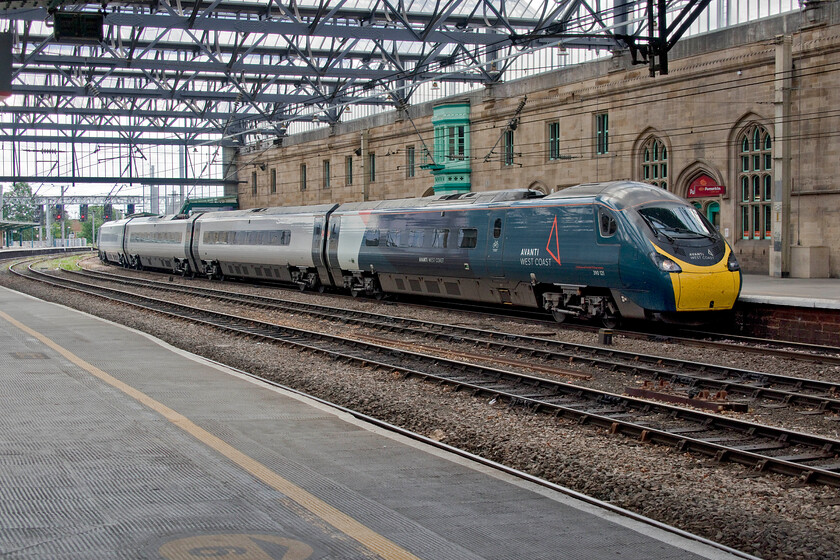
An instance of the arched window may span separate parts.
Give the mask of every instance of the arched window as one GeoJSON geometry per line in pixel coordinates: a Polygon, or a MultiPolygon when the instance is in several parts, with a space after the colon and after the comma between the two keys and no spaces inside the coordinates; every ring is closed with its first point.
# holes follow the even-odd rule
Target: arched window
{"type": "Polygon", "coordinates": [[[655,137],[650,137],[643,146],[641,154],[642,158],[641,164],[643,181],[662,188],[668,190],[668,155],[666,146],[661,140],[655,137]]]}
{"type": "Polygon", "coordinates": [[[772,139],[767,130],[759,125],[751,125],[742,132],[737,143],[739,166],[738,180],[740,191],[740,218],[742,239],[770,239],[772,235],[771,209],[772,205],[772,139]]]}

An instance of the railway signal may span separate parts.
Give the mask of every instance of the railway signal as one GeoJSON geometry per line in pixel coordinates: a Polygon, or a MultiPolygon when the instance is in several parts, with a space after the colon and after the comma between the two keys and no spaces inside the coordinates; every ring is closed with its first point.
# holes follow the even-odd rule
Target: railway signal
{"type": "Polygon", "coordinates": [[[63,213],[64,208],[62,204],[57,204],[54,208],[53,216],[55,221],[60,221],[62,220],[64,216],[64,211],[63,213]]]}
{"type": "Polygon", "coordinates": [[[80,218],[79,218],[81,222],[86,222],[88,218],[88,205],[86,204],[82,204],[81,203],[79,213],[80,211],[80,218]]]}

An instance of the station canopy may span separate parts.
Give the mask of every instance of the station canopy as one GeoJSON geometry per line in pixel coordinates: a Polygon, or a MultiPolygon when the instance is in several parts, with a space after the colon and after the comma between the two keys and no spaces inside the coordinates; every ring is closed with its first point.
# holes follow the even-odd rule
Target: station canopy
{"type": "MultiPolygon", "coordinates": [[[[14,114],[22,130],[39,129],[83,134],[84,126],[110,131],[117,138],[155,131],[181,142],[210,134],[231,145],[244,142],[249,134],[286,135],[292,122],[327,124],[349,118],[351,107],[370,106],[392,109],[414,103],[421,89],[438,89],[447,82],[481,87],[503,80],[519,58],[545,48],[578,49],[606,53],[648,38],[648,2],[583,0],[302,0],[296,1],[198,0],[164,0],[81,4],[56,0],[48,1],[0,1],[0,18],[8,19],[13,41],[13,95],[4,112],[14,114]]],[[[673,27],[690,20],[702,2],[667,2],[673,27]]]]}
{"type": "Polygon", "coordinates": [[[210,177],[209,168],[219,163],[219,148],[243,146],[415,104],[566,66],[621,50],[630,50],[638,64],[649,64],[652,74],[667,72],[665,53],[709,4],[732,0],[163,0],[86,3],[62,1],[0,0],[0,31],[11,44],[11,96],[0,102],[0,145],[13,156],[2,162],[7,176],[92,179],[94,163],[118,159],[121,168],[103,179],[149,175],[147,151],[166,145],[180,151],[180,177],[210,177]]]}

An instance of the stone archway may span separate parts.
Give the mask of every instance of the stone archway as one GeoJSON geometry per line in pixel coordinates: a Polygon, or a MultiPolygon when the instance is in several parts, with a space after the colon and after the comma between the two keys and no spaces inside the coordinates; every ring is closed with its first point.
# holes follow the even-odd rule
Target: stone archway
{"type": "Polygon", "coordinates": [[[547,186],[541,181],[537,180],[532,182],[528,187],[529,190],[534,190],[540,192],[545,195],[549,194],[549,190],[547,186]]]}
{"type": "Polygon", "coordinates": [[[721,218],[721,213],[724,199],[727,198],[727,188],[723,183],[721,174],[704,162],[695,162],[683,171],[675,184],[676,192],[694,206],[722,233],[726,233],[732,223],[728,217],[721,218]]]}

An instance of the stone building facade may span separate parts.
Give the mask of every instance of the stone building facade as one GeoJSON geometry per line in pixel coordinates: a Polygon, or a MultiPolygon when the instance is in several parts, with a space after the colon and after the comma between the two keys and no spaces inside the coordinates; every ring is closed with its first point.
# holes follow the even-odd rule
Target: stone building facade
{"type": "Polygon", "coordinates": [[[650,77],[647,66],[633,66],[628,54],[514,82],[495,85],[474,93],[284,138],[283,144],[238,155],[241,208],[384,199],[430,195],[448,163],[464,168],[464,189],[478,191],[525,187],[550,192],[584,182],[630,179],[653,183],[688,199],[715,223],[733,247],[746,272],[770,274],[785,247],[791,247],[781,275],[840,277],[840,70],[840,2],[809,3],[809,9],[683,40],[669,53],[669,74],[650,77]],[[467,108],[468,122],[462,130],[448,131],[435,124],[435,114],[449,106],[467,108]]]}

